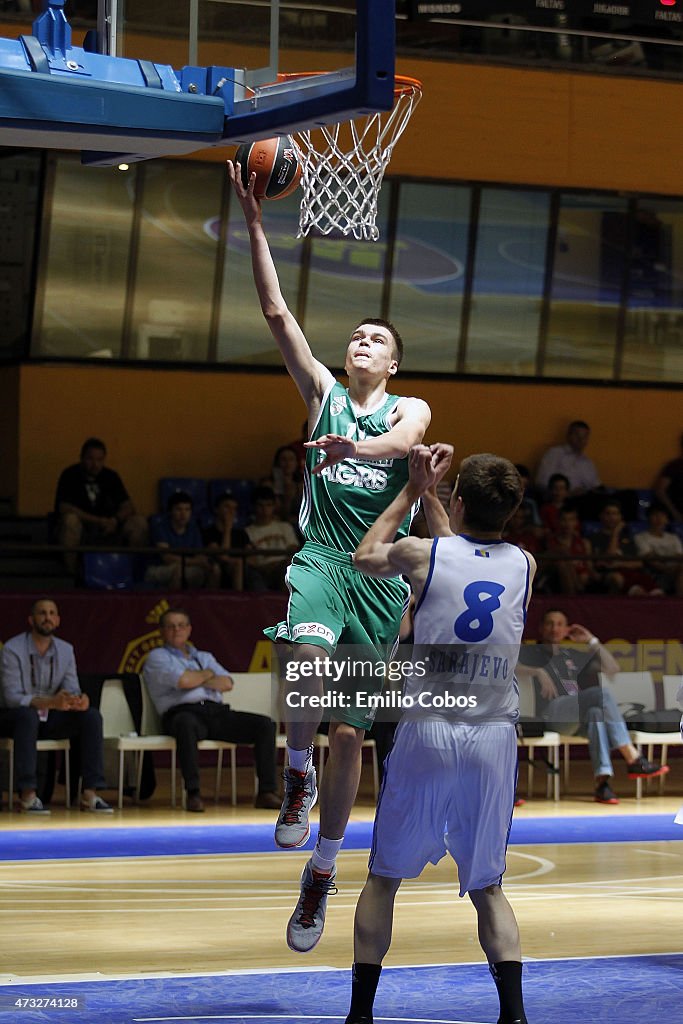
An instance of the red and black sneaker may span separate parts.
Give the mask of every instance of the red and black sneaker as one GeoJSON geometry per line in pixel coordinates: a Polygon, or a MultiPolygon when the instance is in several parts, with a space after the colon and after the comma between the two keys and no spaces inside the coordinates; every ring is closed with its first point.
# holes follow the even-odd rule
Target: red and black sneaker
{"type": "Polygon", "coordinates": [[[594,798],[597,803],[615,805],[619,803],[619,800],[607,781],[604,781],[596,787],[594,798]]]}
{"type": "Polygon", "coordinates": [[[628,765],[628,779],[651,778],[658,777],[667,774],[670,770],[668,765],[660,765],[650,762],[641,755],[637,760],[628,765]]]}

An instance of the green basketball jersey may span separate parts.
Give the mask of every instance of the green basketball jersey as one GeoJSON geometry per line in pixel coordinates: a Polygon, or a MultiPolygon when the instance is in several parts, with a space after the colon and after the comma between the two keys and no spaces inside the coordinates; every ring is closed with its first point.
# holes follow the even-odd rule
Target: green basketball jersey
{"type": "MultiPolygon", "coordinates": [[[[319,475],[312,475],[312,468],[326,457],[319,449],[307,449],[303,497],[298,525],[305,539],[344,552],[353,552],[381,512],[390,504],[408,480],[408,459],[347,459],[326,469],[319,475]]],[[[336,380],[325,394],[311,440],[332,433],[359,440],[385,434],[390,428],[388,420],[401,397],[388,395],[381,407],[369,415],[355,416],[348,390],[336,380]]],[[[396,536],[407,536],[412,515],[407,515],[396,536]]]]}

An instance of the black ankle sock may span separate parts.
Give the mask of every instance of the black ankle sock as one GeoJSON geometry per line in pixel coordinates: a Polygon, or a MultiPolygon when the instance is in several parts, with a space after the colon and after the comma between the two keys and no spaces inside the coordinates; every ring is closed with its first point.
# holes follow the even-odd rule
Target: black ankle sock
{"type": "Polygon", "coordinates": [[[527,1019],[524,1011],[522,995],[522,963],[518,961],[503,961],[493,964],[489,964],[489,969],[496,985],[500,1002],[500,1016],[498,1024],[527,1024],[527,1019]]]}
{"type": "Polygon", "coordinates": [[[354,962],[352,970],[352,990],[350,1010],[347,1019],[347,1024],[353,1024],[360,1020],[366,1021],[372,1024],[372,1009],[381,971],[381,964],[369,964],[354,962]]]}

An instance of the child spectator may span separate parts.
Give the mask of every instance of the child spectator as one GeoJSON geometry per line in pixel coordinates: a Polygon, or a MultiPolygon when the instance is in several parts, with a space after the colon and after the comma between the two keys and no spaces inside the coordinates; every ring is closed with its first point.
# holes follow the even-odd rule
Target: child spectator
{"type": "Polygon", "coordinates": [[[547,551],[557,556],[571,556],[562,561],[558,559],[554,575],[560,593],[571,595],[583,593],[590,588],[596,577],[590,558],[591,550],[589,542],[581,536],[579,518],[576,510],[565,505],[559,511],[557,528],[547,536],[547,551]],[[576,556],[585,556],[584,560],[576,556]]]}
{"type": "Polygon", "coordinates": [[[591,545],[594,556],[597,556],[594,565],[598,576],[600,588],[603,592],[633,596],[642,596],[653,592],[661,594],[661,589],[657,588],[654,578],[643,570],[633,538],[627,525],[623,520],[621,507],[618,501],[610,500],[603,507],[600,514],[600,529],[592,538],[591,545]]]}
{"type": "Polygon", "coordinates": [[[541,507],[540,512],[541,522],[545,529],[551,533],[556,532],[559,524],[559,514],[569,496],[570,487],[568,478],[564,474],[556,473],[551,476],[548,487],[548,500],[541,507]]]}
{"type": "Polygon", "coordinates": [[[683,556],[683,545],[677,535],[668,531],[669,517],[667,510],[663,505],[653,502],[648,511],[648,529],[636,535],[634,539],[637,552],[643,561],[644,567],[653,574],[658,589],[665,593],[683,596],[683,562],[674,560],[683,556]]]}

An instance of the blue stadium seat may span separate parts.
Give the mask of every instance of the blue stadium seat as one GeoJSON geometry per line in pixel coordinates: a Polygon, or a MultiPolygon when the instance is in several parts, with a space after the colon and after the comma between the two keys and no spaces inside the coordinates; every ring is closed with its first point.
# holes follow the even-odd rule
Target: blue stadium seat
{"type": "Polygon", "coordinates": [[[637,518],[643,521],[647,521],[647,512],[651,503],[654,499],[654,493],[652,489],[637,489],[636,492],[638,503],[637,518]]]}
{"type": "Polygon", "coordinates": [[[134,585],[133,556],[123,553],[86,552],[83,556],[83,577],[86,587],[94,589],[107,590],[128,590],[134,585]]]}
{"type": "Polygon", "coordinates": [[[255,485],[252,480],[236,478],[218,478],[209,480],[208,486],[209,508],[213,510],[214,504],[219,495],[227,491],[231,492],[237,501],[238,507],[236,526],[244,526],[250,521],[252,506],[252,496],[255,485]]]}
{"type": "Polygon", "coordinates": [[[207,484],[205,479],[198,478],[168,477],[159,479],[159,502],[161,514],[166,511],[168,499],[175,493],[181,491],[188,493],[192,499],[194,516],[200,516],[207,508],[207,484]]]}
{"type": "Polygon", "coordinates": [[[630,522],[627,524],[632,536],[634,536],[639,533],[644,532],[648,529],[648,522],[640,520],[636,520],[630,522]]]}

